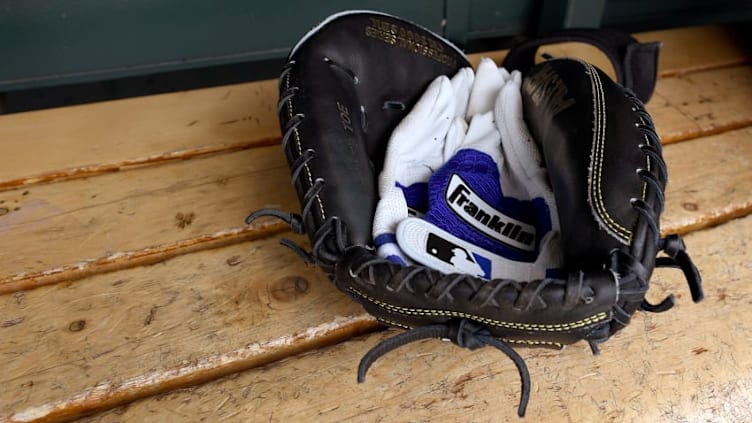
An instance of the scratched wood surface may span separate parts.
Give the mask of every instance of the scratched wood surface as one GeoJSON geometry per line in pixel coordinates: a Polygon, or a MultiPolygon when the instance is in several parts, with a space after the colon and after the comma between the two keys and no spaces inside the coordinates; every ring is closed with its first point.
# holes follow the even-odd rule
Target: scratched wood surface
{"type": "Polygon", "coordinates": [[[312,272],[294,255],[280,253],[277,236],[263,240],[181,256],[158,265],[99,275],[72,283],[64,283],[4,296],[0,313],[5,342],[0,345],[0,356],[12,360],[0,376],[0,403],[6,411],[31,409],[36,404],[53,403],[61,413],[96,403],[122,401],[134,392],[142,395],[149,389],[164,389],[164,384],[186,383],[182,379],[216,377],[220,373],[255,365],[289,353],[285,348],[302,349],[357,333],[360,324],[356,318],[337,324],[337,316],[356,316],[360,308],[342,297],[320,272],[312,272]],[[297,335],[301,338],[295,344],[285,337],[297,335]],[[305,334],[308,329],[317,327],[321,333],[305,334]]]}
{"type": "Polygon", "coordinates": [[[298,202],[291,189],[279,190],[289,179],[289,171],[278,146],[273,146],[203,157],[130,171],[101,175],[95,178],[78,179],[0,192],[0,202],[13,208],[0,222],[0,234],[19,241],[14,249],[0,252],[0,292],[7,292],[18,287],[39,285],[96,271],[104,264],[131,265],[130,256],[122,254],[150,247],[163,251],[175,246],[178,251],[188,248],[215,246],[220,238],[228,242],[238,242],[255,233],[253,229],[245,230],[243,220],[250,212],[261,207],[273,207],[292,210],[298,202]],[[55,249],[42,256],[36,254],[39,243],[73,245],[76,249],[55,249]]]}
{"type": "MultiPolygon", "coordinates": [[[[275,142],[280,133],[276,115],[277,81],[260,81],[243,84],[77,106],[50,111],[41,111],[0,117],[0,157],[14,157],[0,165],[0,190],[64,178],[77,178],[200,155],[254,147],[275,142]]],[[[703,69],[710,69],[742,63],[748,58],[748,46],[740,42],[737,32],[721,27],[700,27],[687,29],[646,32],[635,36],[642,41],[663,40],[664,47],[659,66],[661,74],[669,75],[703,69]]],[[[608,65],[603,55],[581,44],[562,44],[549,49],[551,53],[560,55],[573,54],[588,58],[608,70],[608,65]]],[[[484,54],[500,61],[505,55],[504,51],[471,55],[471,62],[477,63],[484,54]]]]}
{"type": "Polygon", "coordinates": [[[147,164],[157,164],[167,160],[182,159],[215,152],[246,148],[273,143],[279,134],[275,103],[277,85],[272,80],[251,83],[77,106],[12,115],[0,116],[0,157],[14,157],[0,166],[0,189],[69,178],[89,176],[147,164]]]}
{"type": "MultiPolygon", "coordinates": [[[[329,420],[361,419],[420,420],[451,403],[459,406],[431,416],[463,421],[460,404],[473,404],[474,392],[494,392],[504,397],[503,406],[515,403],[518,387],[513,368],[491,352],[468,353],[444,344],[422,343],[405,351],[412,360],[389,359],[371,375],[377,385],[355,386],[353,370],[361,353],[388,334],[356,335],[375,330],[378,326],[345,296],[335,291],[320,273],[277,244],[285,226],[267,221],[245,228],[241,221],[248,211],[267,206],[297,209],[283,159],[278,144],[275,81],[260,82],[0,117],[0,158],[0,186],[0,267],[0,419],[20,421],[63,421],[94,411],[121,406],[91,418],[107,420],[219,420],[292,419],[300,415],[329,420]],[[414,358],[451,370],[454,380],[426,368],[413,375],[414,358]],[[330,399],[310,394],[314,389],[330,392],[330,399]],[[350,407],[338,399],[360,396],[350,407]]],[[[667,145],[664,151],[671,175],[663,231],[688,233],[691,252],[701,248],[702,263],[727,290],[692,308],[676,275],[660,272],[651,295],[674,291],[680,294],[679,315],[637,316],[637,321],[598,358],[589,358],[580,344],[560,352],[521,349],[537,380],[534,402],[569,407],[573,421],[637,415],[613,412],[626,407],[663,413],[652,416],[697,419],[710,415],[712,395],[736,398],[719,416],[744,420],[742,401],[750,380],[743,372],[735,385],[710,378],[712,366],[692,375],[696,387],[682,391],[670,372],[678,368],[677,356],[655,350],[647,366],[670,368],[654,374],[631,366],[614,373],[615,353],[623,349],[640,358],[647,351],[631,344],[648,338],[686,338],[687,327],[715,332],[713,342],[730,345],[727,354],[750,355],[735,339],[747,330],[710,323],[679,324],[689,315],[717,312],[707,320],[744,318],[749,302],[728,301],[728,295],[749,296],[730,282],[743,280],[743,253],[724,258],[725,238],[731,232],[740,244],[750,232],[746,219],[725,223],[752,210],[751,131],[752,68],[745,64],[750,54],[733,32],[718,28],[695,28],[642,34],[638,38],[664,41],[659,84],[649,108],[667,145]],[[632,388],[643,382],[656,401],[647,401],[639,389],[629,390],[627,403],[601,398],[608,380],[624,376],[632,388]],[[568,401],[566,392],[599,399],[595,408],[568,401]],[[707,396],[696,408],[684,400],[693,394],[707,396]],[[668,381],[667,390],[657,387],[658,381],[668,381]]],[[[698,344],[696,356],[705,359],[712,347],[698,344]]],[[[581,46],[556,46],[589,57],[581,46]]],[[[499,399],[480,395],[484,402],[499,407],[499,399]]],[[[736,367],[720,368],[721,375],[732,375],[736,367]]],[[[484,421],[482,406],[474,419],[484,421]]]]}
{"type": "MultiPolygon", "coordinates": [[[[685,239],[706,279],[706,301],[700,306],[692,304],[680,271],[658,270],[650,294],[656,299],[673,291],[679,303],[669,313],[654,315],[638,312],[630,327],[604,344],[600,356],[592,356],[586,342],[574,344],[561,351],[519,348],[532,376],[532,397],[524,421],[580,422],[589,421],[659,422],[752,421],[752,289],[752,263],[749,259],[749,236],[752,232],[752,215],[712,229],[691,233],[685,239]]],[[[355,372],[360,358],[378,342],[397,333],[396,329],[382,333],[364,336],[302,356],[294,357],[202,386],[166,393],[90,418],[88,422],[134,422],[156,419],[170,421],[188,420],[285,422],[298,420],[363,422],[430,421],[482,422],[521,421],[515,414],[520,392],[518,370],[502,353],[490,348],[469,352],[444,341],[428,340],[407,345],[375,362],[364,384],[355,384],[355,372]]]]}
{"type": "MultiPolygon", "coordinates": [[[[149,164],[91,178],[66,179],[53,184],[33,184],[0,191],[0,233],[17,241],[14,249],[0,252],[0,293],[81,277],[104,270],[111,270],[170,257],[174,255],[241,241],[261,235],[258,228],[243,228],[243,217],[251,210],[267,205],[293,211],[296,203],[292,190],[279,190],[278,186],[288,179],[287,166],[277,146],[258,147],[196,157],[192,159],[149,164]],[[59,242],[77,247],[73,249],[55,249],[42,256],[34,254],[40,243],[59,242]],[[137,225],[140,237],[129,236],[137,225]]],[[[741,65],[728,68],[712,69],[660,79],[650,109],[665,144],[745,127],[752,123],[752,110],[749,106],[749,94],[752,90],[752,66],[741,65]]],[[[745,168],[746,163],[708,160],[699,174],[733,173],[745,168]]],[[[750,205],[743,196],[730,196],[727,206],[738,211],[750,205]]],[[[717,140],[722,144],[735,144],[737,149],[747,148],[742,135],[731,140],[727,136],[717,140]]],[[[151,119],[133,125],[131,132],[141,134],[154,124],[151,119]],[[143,125],[141,132],[134,128],[143,125]]],[[[671,179],[681,187],[685,178],[696,178],[695,173],[677,172],[671,179]]],[[[134,138],[134,152],[149,147],[147,138],[134,138]]],[[[669,227],[679,229],[683,222],[671,220],[669,227]]],[[[735,186],[737,181],[724,178],[720,183],[735,186]]],[[[283,230],[283,225],[276,225],[265,232],[283,230]]],[[[699,219],[710,210],[693,213],[699,219]]],[[[707,147],[708,154],[718,153],[714,147],[707,147]]],[[[230,88],[221,87],[218,91],[235,92],[230,88]]],[[[84,126],[84,122],[77,122],[71,126],[84,126]]],[[[707,201],[712,207],[721,203],[707,201]]]]}

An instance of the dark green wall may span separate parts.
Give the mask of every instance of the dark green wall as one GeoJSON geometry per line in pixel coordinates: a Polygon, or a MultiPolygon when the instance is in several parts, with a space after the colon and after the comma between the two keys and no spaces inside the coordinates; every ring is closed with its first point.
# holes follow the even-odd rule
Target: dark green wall
{"type": "Polygon", "coordinates": [[[50,96],[60,87],[73,87],[81,102],[103,97],[102,91],[109,91],[114,98],[128,95],[129,90],[137,94],[139,85],[154,85],[146,93],[271,77],[292,45],[312,26],[334,12],[350,9],[372,9],[394,14],[415,21],[445,36],[462,47],[478,50],[505,47],[502,42],[516,36],[537,34],[564,27],[584,26],[588,27],[607,26],[642,30],[674,26],[751,20],[752,0],[540,0],[377,0],[273,1],[224,0],[0,0],[0,95],[4,94],[5,110],[14,109],[12,103],[33,97],[50,96]]]}

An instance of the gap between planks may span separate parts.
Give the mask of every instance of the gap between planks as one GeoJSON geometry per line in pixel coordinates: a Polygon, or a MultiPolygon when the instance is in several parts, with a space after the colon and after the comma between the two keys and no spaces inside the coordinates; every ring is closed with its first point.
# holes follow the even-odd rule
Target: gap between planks
{"type": "MultiPolygon", "coordinates": [[[[662,314],[636,313],[630,325],[602,346],[602,355],[592,355],[587,344],[581,341],[561,351],[531,348],[519,348],[533,376],[533,393],[526,418],[537,421],[750,421],[752,392],[752,329],[750,325],[752,290],[747,282],[752,276],[747,235],[752,229],[752,216],[706,231],[696,232],[687,237],[695,261],[702,269],[707,281],[705,302],[693,305],[680,270],[658,269],[651,282],[650,299],[661,298],[673,292],[677,298],[676,308],[662,314]]],[[[375,363],[364,385],[351,381],[360,357],[378,342],[394,334],[390,332],[364,337],[254,370],[185,390],[171,392],[91,417],[85,421],[93,423],[141,421],[145,418],[158,419],[177,413],[214,422],[239,412],[235,420],[288,421],[300,416],[313,416],[322,421],[419,421],[427,420],[470,421],[488,419],[517,421],[516,406],[519,396],[519,376],[509,360],[491,347],[470,352],[430,339],[408,345],[375,363]]]]}
{"type": "MultiPolygon", "coordinates": [[[[749,188],[750,182],[749,173],[743,171],[749,168],[748,163],[743,161],[746,157],[750,157],[747,140],[752,136],[752,128],[734,134],[734,138],[716,137],[674,145],[667,149],[666,155],[673,167],[683,177],[668,186],[667,197],[672,204],[671,213],[667,215],[668,227],[680,228],[684,223],[700,216],[715,215],[722,215],[725,207],[739,197],[745,198],[739,203],[748,204],[752,194],[749,188]],[[712,163],[716,163],[716,168],[709,167],[701,169],[716,175],[718,179],[710,178],[707,173],[693,171],[697,166],[692,157],[701,157],[712,163]],[[687,205],[679,207],[677,200],[687,205]],[[718,180],[726,182],[719,186],[718,180]]],[[[93,388],[73,391],[58,402],[53,401],[41,408],[35,406],[33,412],[21,416],[37,415],[43,411],[59,417],[70,416],[83,410],[91,410],[101,407],[106,408],[130,401],[140,396],[151,395],[161,389],[150,385],[137,392],[132,392],[125,387],[136,381],[152,380],[157,373],[149,373],[148,376],[123,374],[121,380],[116,372],[115,379],[98,375],[93,381],[93,388]]],[[[182,386],[186,386],[226,374],[223,367],[226,363],[225,358],[236,355],[241,356],[237,369],[256,365],[264,360],[277,360],[283,356],[269,355],[262,359],[252,355],[246,347],[230,347],[226,349],[216,341],[211,341],[217,344],[216,351],[226,351],[214,355],[204,352],[200,355],[202,365],[198,366],[196,375],[190,376],[189,368],[195,364],[189,360],[187,363],[170,366],[166,364],[163,370],[166,374],[165,379],[159,379],[159,385],[169,389],[182,386]]],[[[200,254],[185,255],[165,262],[159,267],[142,270],[131,269],[130,272],[152,278],[156,281],[161,281],[165,278],[178,278],[170,282],[177,287],[185,287],[184,282],[192,279],[197,272],[192,270],[181,277],[174,275],[172,270],[160,270],[162,265],[172,269],[181,269],[186,262],[198,263],[195,268],[200,270],[208,265],[213,267],[217,260],[206,260],[207,256],[221,255],[220,263],[229,255],[236,254],[214,249],[200,254]],[[161,276],[152,272],[160,272],[161,276]]],[[[97,279],[87,278],[79,284],[60,284],[55,287],[50,287],[25,293],[27,304],[30,299],[45,295],[58,299],[67,291],[76,291],[67,295],[79,301],[92,297],[104,305],[99,307],[110,307],[98,295],[110,293],[96,286],[108,287],[113,284],[97,282],[103,280],[103,275],[96,275],[97,279]],[[89,292],[90,295],[83,295],[78,292],[89,292]],[[89,286],[88,290],[83,286],[89,286]]],[[[268,247],[262,248],[263,253],[247,251],[249,257],[257,262],[248,265],[243,271],[238,270],[233,277],[243,282],[244,275],[254,273],[249,271],[276,262],[281,269],[287,266],[283,263],[297,261],[297,257],[286,252],[269,239],[262,241],[268,247]]],[[[1,319],[8,324],[4,330],[8,331],[33,323],[29,320],[35,315],[26,309],[27,317],[22,319],[23,315],[14,314],[12,308],[7,308],[8,315],[1,319]]],[[[103,351],[108,351],[113,348],[103,346],[97,349],[87,348],[88,352],[74,350],[60,355],[70,357],[71,353],[89,357],[92,361],[86,364],[93,367],[101,365],[95,361],[103,351]]],[[[53,319],[43,318],[42,320],[56,323],[74,321],[80,311],[72,309],[65,312],[66,318],[59,316],[53,319]]],[[[135,293],[143,291],[128,284],[125,295],[136,295],[132,301],[139,302],[139,307],[149,307],[135,293]]],[[[354,313],[355,320],[367,319],[358,330],[369,331],[376,328],[376,323],[354,313]]],[[[118,281],[127,279],[126,275],[119,274],[105,277],[109,281],[114,280],[118,281]]],[[[41,375],[34,374],[35,389],[42,389],[41,375]]],[[[306,324],[316,327],[318,324],[316,320],[303,319],[306,324]]],[[[246,245],[236,245],[233,251],[248,250],[246,245]]],[[[300,263],[295,272],[309,272],[300,263]]],[[[218,281],[226,279],[222,274],[210,276],[218,281]]],[[[6,295],[6,299],[14,304],[15,295],[6,295]]],[[[83,312],[92,314],[85,304],[81,304],[83,312]]],[[[260,339],[267,339],[274,343],[275,336],[264,336],[260,339]]],[[[129,312],[132,308],[120,305],[119,309],[129,312]]],[[[225,309],[224,304],[216,304],[217,309],[225,309]]],[[[303,329],[289,333],[303,333],[308,329],[303,329]]],[[[260,241],[252,243],[254,248],[259,247],[260,241]]],[[[68,334],[63,333],[60,338],[65,340],[68,334]]],[[[181,309],[189,309],[193,307],[182,305],[181,309]]],[[[227,259],[226,263],[230,265],[235,262],[227,259]]],[[[228,295],[224,293],[217,294],[224,298],[228,295]]],[[[14,383],[21,382],[16,378],[12,378],[14,383]]],[[[261,280],[270,277],[262,274],[261,280]]],[[[146,368],[150,368],[154,365],[145,364],[146,368]]],[[[312,349],[316,344],[307,344],[312,349]]],[[[170,320],[168,315],[161,318],[170,320]]],[[[26,350],[19,345],[18,350],[26,350]]],[[[151,320],[152,313],[146,319],[151,320]]],[[[185,357],[179,353],[176,357],[185,357]]],[[[139,327],[141,320],[136,320],[139,327]]],[[[29,336],[46,336],[42,334],[29,336]]],[[[155,327],[152,322],[149,328],[155,327]]],[[[302,351],[309,347],[302,347],[302,351]]]]}
{"type": "MultiPolygon", "coordinates": [[[[219,126],[249,120],[256,120],[254,128],[261,135],[258,139],[170,151],[123,160],[65,168],[8,178],[0,178],[0,191],[75,178],[81,178],[143,166],[157,165],[167,161],[184,160],[211,154],[225,153],[279,143],[279,130],[272,128],[276,122],[276,80],[268,80],[230,86],[201,90],[197,101],[204,101],[211,93],[234,87],[247,89],[240,92],[254,92],[257,103],[252,106],[254,116],[235,117],[218,121],[219,126]]],[[[722,27],[701,27],[693,28],[647,32],[634,35],[641,41],[664,40],[664,60],[659,64],[659,78],[663,79],[738,65],[747,62],[749,53],[739,39],[739,35],[722,27]],[[706,53],[706,49],[694,48],[687,54],[685,45],[698,42],[715,46],[711,53],[706,53]]],[[[589,45],[573,43],[563,43],[547,47],[553,55],[573,55],[589,59],[609,72],[609,65],[605,55],[589,45]]],[[[691,131],[676,137],[666,137],[663,142],[674,142],[739,128],[752,124],[752,118],[742,122],[736,122],[727,126],[719,126],[707,130],[691,131]]],[[[469,55],[470,60],[475,66],[484,54],[500,64],[506,54],[506,50],[469,55]]],[[[173,93],[152,97],[149,101],[158,103],[160,98],[167,99],[168,104],[186,93],[173,93]]],[[[139,104],[130,100],[120,100],[121,109],[127,104],[135,107],[139,104]]],[[[191,119],[186,126],[193,127],[199,119],[191,119]]],[[[49,111],[42,111],[37,115],[41,118],[49,111]]],[[[225,100],[226,94],[220,99],[225,100]]],[[[82,108],[96,106],[89,105],[82,108]]]]}
{"type": "Polygon", "coordinates": [[[59,182],[73,179],[90,177],[103,174],[133,169],[144,166],[158,165],[166,162],[191,159],[197,157],[220,153],[225,154],[255,148],[270,146],[279,144],[280,139],[277,137],[243,142],[221,146],[211,146],[168,152],[160,154],[126,160],[115,163],[95,164],[53,171],[40,174],[13,179],[0,181],[0,192],[40,184],[59,182]]]}
{"type": "Polygon", "coordinates": [[[0,355],[6,358],[0,365],[0,419],[17,412],[24,416],[70,415],[72,408],[85,411],[122,402],[163,390],[189,385],[268,362],[375,329],[376,323],[330,283],[326,276],[303,263],[293,254],[284,254],[278,237],[186,255],[155,265],[93,276],[72,284],[63,284],[2,296],[0,303],[0,330],[5,341],[0,344],[0,355]]]}
{"type": "Polygon", "coordinates": [[[267,221],[255,223],[246,227],[233,228],[178,241],[172,243],[152,246],[137,250],[117,252],[103,257],[95,258],[42,271],[31,273],[22,273],[0,279],[0,295],[26,290],[61,282],[70,282],[96,274],[110,272],[132,267],[148,265],[167,260],[176,256],[253,240],[266,238],[289,231],[289,226],[281,222],[271,222],[267,221]]]}
{"type": "MultiPolygon", "coordinates": [[[[249,227],[234,226],[242,220],[240,213],[274,203],[286,209],[294,203],[292,190],[278,191],[270,181],[280,179],[284,160],[271,148],[254,152],[238,152],[226,159],[219,157],[208,158],[194,164],[180,163],[139,172],[137,181],[130,175],[111,175],[108,184],[119,192],[99,194],[108,198],[92,200],[99,191],[92,191],[89,183],[71,180],[65,184],[78,186],[63,195],[51,188],[39,189],[24,198],[30,203],[43,201],[47,210],[60,210],[55,213],[65,218],[51,218],[42,225],[36,222],[19,231],[1,227],[6,235],[26,239],[31,237],[53,243],[61,229],[67,234],[65,245],[77,246],[71,252],[80,253],[85,244],[87,260],[67,253],[60,256],[48,254],[43,265],[37,264],[32,251],[18,247],[27,256],[22,263],[6,254],[6,268],[11,274],[0,276],[0,292],[6,293],[63,281],[71,281],[94,274],[166,260],[178,255],[269,236],[287,231],[286,225],[278,222],[249,227]],[[174,208],[186,207],[186,202],[202,210],[201,220],[210,226],[186,229],[188,233],[168,229],[174,208]],[[140,231],[154,244],[140,248],[138,243],[120,241],[114,245],[116,253],[106,253],[112,244],[108,239],[127,237],[131,223],[117,212],[124,203],[127,216],[132,214],[146,225],[140,231]],[[225,182],[214,190],[215,200],[209,201],[204,187],[217,178],[225,182]],[[91,216],[110,215],[122,220],[122,224],[94,218],[92,227],[88,227],[91,216]],[[245,170],[239,163],[254,159],[254,171],[245,170]],[[75,207],[87,209],[75,219],[68,217],[75,207]],[[135,184],[142,188],[138,191],[120,191],[135,184]],[[12,271],[14,263],[24,269],[31,267],[31,271],[12,271]],[[226,162],[233,163],[228,171],[222,164],[226,162]],[[185,176],[197,172],[209,172],[196,176],[185,176]],[[179,191],[172,181],[181,181],[179,191]],[[42,231],[50,232],[43,237],[42,231]]],[[[752,193],[745,158],[750,156],[748,139],[752,134],[752,129],[748,128],[727,133],[666,146],[664,155],[670,168],[670,181],[667,192],[667,210],[662,219],[664,233],[684,233],[718,224],[752,212],[752,193]]],[[[31,207],[22,207],[32,213],[31,207]]],[[[1,218],[9,219],[12,213],[1,218]]]]}
{"type": "MultiPolygon", "coordinates": [[[[280,136],[256,140],[251,140],[228,145],[202,147],[191,149],[173,151],[159,154],[135,158],[118,162],[86,165],[68,168],[6,180],[0,180],[0,192],[15,189],[79,178],[86,178],[108,173],[134,169],[139,167],[159,165],[168,161],[187,160],[213,154],[225,154],[248,149],[276,145],[280,144],[280,136]]],[[[699,128],[695,131],[663,138],[662,142],[666,144],[688,140],[704,136],[718,134],[752,125],[752,118],[724,125],[720,125],[712,128],[699,128]]],[[[736,64],[718,66],[710,66],[682,72],[676,72],[662,78],[687,75],[687,74],[731,67],[736,64]]]]}
{"type": "MultiPolygon", "coordinates": [[[[169,408],[186,406],[207,413],[206,407],[215,395],[225,394],[225,387],[237,393],[246,386],[265,386],[249,399],[253,405],[246,412],[269,412],[285,405],[290,398],[264,396],[263,392],[301,388],[301,404],[315,409],[333,398],[326,386],[343,380],[354,385],[344,396],[355,396],[346,404],[366,406],[385,389],[393,393],[409,386],[409,392],[395,395],[384,410],[392,413],[409,412],[399,407],[401,395],[419,402],[442,398],[441,379],[422,368],[444,369],[451,381],[473,382],[482,401],[475,404],[484,407],[497,402],[500,394],[511,404],[504,412],[512,414],[519,384],[514,368],[491,348],[474,352],[452,350],[455,346],[440,347],[432,340],[406,346],[404,353],[387,357],[372,370],[370,384],[355,385],[353,378],[357,360],[374,341],[373,337],[347,343],[340,342],[377,328],[372,318],[365,315],[354,315],[343,319],[330,312],[330,320],[300,331],[189,361],[133,377],[114,378],[59,399],[17,410],[9,416],[8,421],[58,421],[67,420],[170,390],[190,386],[259,365],[261,354],[276,363],[254,372],[238,373],[238,377],[220,380],[195,388],[201,395],[195,397],[193,391],[178,391],[168,397],[146,399],[125,410],[129,421],[142,421],[144,410],[155,416],[169,408]],[[294,354],[339,342],[337,347],[316,350],[293,361],[279,362],[283,356],[271,355],[277,349],[295,348],[294,354]],[[339,329],[348,332],[325,341],[316,344],[317,337],[325,338],[339,329]],[[299,351],[293,344],[299,342],[304,345],[299,351]],[[183,402],[187,395],[193,404],[183,402]],[[468,358],[457,360],[458,354],[468,358]]],[[[597,386],[604,377],[634,381],[623,385],[628,388],[636,383],[646,383],[646,373],[634,370],[647,365],[639,351],[647,348],[663,358],[650,368],[649,386],[660,387],[662,376],[679,376],[691,369],[693,386],[703,388],[698,380],[707,380],[720,369],[725,379],[748,366],[732,359],[717,360],[714,353],[699,357],[705,352],[721,353],[732,345],[739,358],[749,362],[748,343],[728,344],[727,339],[744,334],[731,318],[713,319],[720,309],[724,316],[748,312],[749,289],[742,283],[750,272],[745,255],[745,233],[752,221],[746,218],[712,230],[695,233],[688,238],[689,244],[699,247],[695,258],[714,280],[724,280],[723,286],[707,286],[709,304],[698,311],[690,302],[681,273],[676,270],[662,270],[652,283],[651,297],[662,297],[675,290],[679,301],[671,313],[656,315],[638,313],[630,327],[608,343],[606,349],[628,351],[628,367],[615,355],[589,356],[587,344],[575,344],[563,352],[529,348],[520,350],[536,374],[535,405],[529,410],[532,416],[541,413],[557,413],[548,406],[559,391],[545,388],[550,385],[577,387],[581,379],[593,375],[587,386],[597,386]],[[692,331],[692,336],[676,336],[677,322],[689,319],[704,323],[705,330],[692,331]],[[728,240],[729,256],[717,255],[718,240],[728,240]],[[708,333],[713,321],[722,322],[727,330],[708,333]],[[681,339],[679,350],[665,340],[671,338],[681,339]],[[556,362],[556,374],[546,367],[553,358],[556,362]]],[[[577,395],[565,395],[573,413],[584,406],[580,420],[588,420],[585,415],[598,412],[598,406],[577,395]]],[[[691,410],[691,394],[681,394],[682,403],[691,410]]],[[[463,402],[467,397],[450,395],[445,405],[451,408],[452,399],[463,402]]],[[[583,388],[594,396],[603,395],[599,388],[583,388]]],[[[247,408],[248,403],[239,399],[230,406],[247,408]]],[[[675,397],[677,393],[670,390],[660,392],[666,398],[675,397]]],[[[115,421],[123,418],[122,413],[109,414],[115,421]]],[[[465,403],[452,412],[461,413],[465,403]]],[[[652,404],[651,410],[657,411],[658,405],[652,404]]],[[[341,301],[350,301],[342,295],[341,301]]]]}
{"type": "Polygon", "coordinates": [[[365,314],[351,317],[339,317],[314,327],[307,328],[303,331],[260,342],[255,342],[235,350],[211,355],[168,369],[161,369],[115,382],[102,382],[91,388],[77,393],[73,396],[16,412],[6,417],[3,422],[11,423],[32,422],[40,423],[51,422],[66,422],[94,412],[113,408],[160,393],[213,381],[228,375],[241,372],[306,352],[337,344],[381,328],[372,316],[365,314]]]}

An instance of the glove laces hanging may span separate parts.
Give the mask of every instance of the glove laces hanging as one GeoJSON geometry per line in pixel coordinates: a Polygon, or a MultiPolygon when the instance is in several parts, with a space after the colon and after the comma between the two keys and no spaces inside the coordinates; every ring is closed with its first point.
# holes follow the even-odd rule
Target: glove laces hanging
{"type": "Polygon", "coordinates": [[[502,341],[492,336],[485,327],[466,319],[456,319],[443,324],[438,324],[414,328],[387,339],[378,344],[366,353],[360,361],[357,378],[359,383],[363,383],[368,370],[374,362],[387,353],[399,347],[419,340],[432,338],[447,339],[461,347],[473,350],[486,346],[493,346],[508,356],[514,363],[519,371],[521,382],[521,396],[518,408],[518,416],[524,417],[530,394],[530,377],[528,369],[522,357],[513,349],[502,341]]]}

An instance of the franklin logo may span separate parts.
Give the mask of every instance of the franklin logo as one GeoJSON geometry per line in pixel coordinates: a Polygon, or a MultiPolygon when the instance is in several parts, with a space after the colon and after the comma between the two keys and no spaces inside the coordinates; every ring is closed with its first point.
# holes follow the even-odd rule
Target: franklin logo
{"type": "Polygon", "coordinates": [[[536,230],[534,226],[505,215],[491,206],[469,188],[466,182],[458,174],[452,174],[445,196],[446,201],[450,209],[460,218],[483,233],[508,245],[527,251],[535,250],[534,242],[536,238],[536,230]]]}

